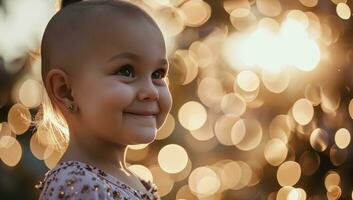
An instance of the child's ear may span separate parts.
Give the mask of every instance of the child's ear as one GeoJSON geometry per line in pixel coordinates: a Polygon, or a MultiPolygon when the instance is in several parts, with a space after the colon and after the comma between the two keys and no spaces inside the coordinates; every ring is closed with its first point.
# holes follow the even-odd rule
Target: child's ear
{"type": "Polygon", "coordinates": [[[46,77],[46,86],[48,93],[49,97],[60,107],[64,109],[70,104],[74,102],[72,95],[72,88],[68,74],[61,69],[55,68],[56,69],[51,69],[48,73],[46,77]]]}

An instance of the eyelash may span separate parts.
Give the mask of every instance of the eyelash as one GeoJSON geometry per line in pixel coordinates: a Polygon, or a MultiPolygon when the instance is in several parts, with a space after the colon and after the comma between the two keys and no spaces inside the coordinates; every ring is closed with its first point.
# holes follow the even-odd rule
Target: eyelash
{"type": "MultiPolygon", "coordinates": [[[[124,65],[121,67],[119,69],[115,74],[122,75],[122,76],[126,76],[130,77],[131,74],[133,74],[133,69],[132,65],[128,64],[126,65],[124,65]],[[130,75],[124,75],[119,72],[124,72],[122,71],[128,72],[125,70],[130,70],[130,75]]],[[[154,73],[159,71],[163,73],[160,74],[162,74],[160,78],[156,78],[158,79],[162,79],[165,78],[166,74],[166,71],[163,69],[159,69],[154,72],[154,73]]]]}

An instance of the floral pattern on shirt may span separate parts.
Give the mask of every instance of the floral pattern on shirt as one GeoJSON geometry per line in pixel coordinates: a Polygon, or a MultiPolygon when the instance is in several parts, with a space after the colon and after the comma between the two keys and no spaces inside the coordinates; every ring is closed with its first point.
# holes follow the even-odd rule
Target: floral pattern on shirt
{"type": "Polygon", "coordinates": [[[157,194],[157,188],[153,183],[140,179],[141,183],[143,184],[147,191],[146,193],[135,189],[117,179],[116,178],[100,169],[88,164],[78,161],[68,161],[60,163],[46,173],[44,180],[39,182],[35,187],[42,191],[38,200],[66,199],[77,200],[161,200],[157,194]]]}

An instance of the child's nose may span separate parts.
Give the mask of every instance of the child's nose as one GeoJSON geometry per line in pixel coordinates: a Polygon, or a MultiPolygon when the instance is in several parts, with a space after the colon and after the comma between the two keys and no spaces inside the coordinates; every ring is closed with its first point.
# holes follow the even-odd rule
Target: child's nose
{"type": "Polygon", "coordinates": [[[138,93],[138,98],[140,101],[144,101],[148,100],[151,101],[155,101],[159,99],[159,94],[158,90],[155,85],[151,79],[152,78],[146,78],[145,80],[140,82],[140,85],[138,93]]]}

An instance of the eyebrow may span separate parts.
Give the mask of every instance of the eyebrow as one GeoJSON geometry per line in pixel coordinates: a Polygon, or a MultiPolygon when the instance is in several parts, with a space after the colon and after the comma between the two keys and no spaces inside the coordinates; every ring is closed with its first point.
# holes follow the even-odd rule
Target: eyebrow
{"type": "MultiPolygon", "coordinates": [[[[110,62],[114,60],[122,58],[137,59],[137,60],[140,59],[140,56],[136,54],[129,52],[122,52],[124,53],[120,53],[115,55],[109,59],[109,63],[110,62]]],[[[163,58],[159,60],[159,64],[162,66],[168,66],[168,60],[165,58],[163,58]]]]}

